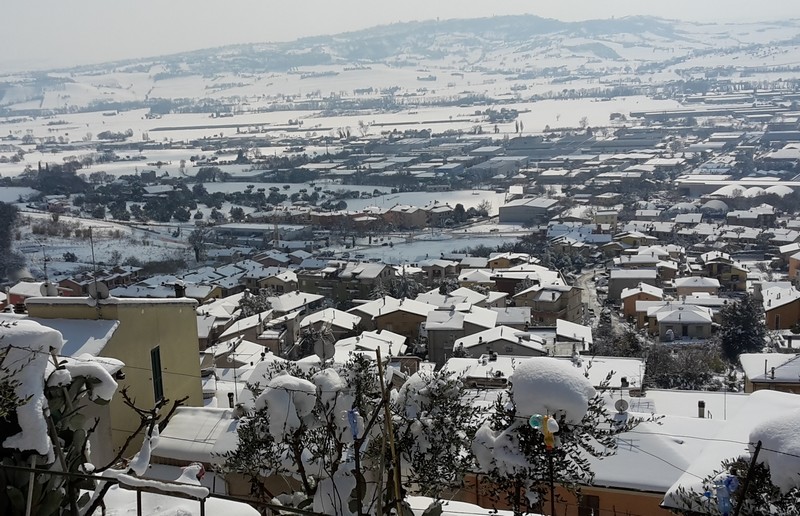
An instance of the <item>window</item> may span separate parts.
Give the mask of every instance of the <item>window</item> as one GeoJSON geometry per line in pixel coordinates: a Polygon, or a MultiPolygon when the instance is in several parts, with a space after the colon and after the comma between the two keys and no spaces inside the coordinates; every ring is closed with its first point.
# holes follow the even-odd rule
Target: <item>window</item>
{"type": "Polygon", "coordinates": [[[578,516],[600,516],[600,508],[599,497],[594,495],[582,495],[580,499],[578,511],[578,516]]]}
{"type": "Polygon", "coordinates": [[[781,322],[780,314],[776,314],[775,317],[775,325],[774,329],[781,329],[780,320],[781,322]]]}
{"type": "Polygon", "coordinates": [[[162,374],[160,352],[160,348],[157,346],[151,349],[151,363],[154,397],[156,402],[160,401],[164,397],[164,393],[162,379],[162,374]]]}

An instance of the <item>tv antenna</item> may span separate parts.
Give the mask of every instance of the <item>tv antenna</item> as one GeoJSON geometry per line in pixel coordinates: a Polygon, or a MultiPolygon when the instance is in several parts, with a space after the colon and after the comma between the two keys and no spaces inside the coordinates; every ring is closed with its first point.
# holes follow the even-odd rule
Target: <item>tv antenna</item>
{"type": "Polygon", "coordinates": [[[109,298],[109,288],[103,283],[98,281],[97,276],[97,266],[95,258],[95,254],[93,240],[93,234],[92,227],[89,227],[89,234],[91,250],[93,270],[93,283],[89,284],[87,288],[87,292],[91,298],[96,300],[109,298]]]}

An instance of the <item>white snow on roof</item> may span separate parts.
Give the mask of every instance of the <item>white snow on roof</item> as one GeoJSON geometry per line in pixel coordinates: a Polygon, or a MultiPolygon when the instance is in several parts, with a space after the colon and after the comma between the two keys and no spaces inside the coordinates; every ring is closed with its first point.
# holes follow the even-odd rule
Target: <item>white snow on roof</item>
{"type": "Polygon", "coordinates": [[[462,346],[466,349],[481,345],[490,345],[496,342],[510,342],[534,349],[540,350],[544,353],[544,340],[538,337],[512,327],[504,326],[497,326],[492,328],[464,337],[455,341],[454,347],[462,346]]]}
{"type": "MultiPolygon", "coordinates": [[[[85,354],[96,356],[101,355],[105,346],[112,337],[119,325],[118,320],[52,319],[28,318],[30,320],[57,331],[63,336],[64,344],[60,352],[61,356],[77,356],[85,354]]],[[[0,314],[0,321],[9,319],[0,314]]]]}
{"type": "Polygon", "coordinates": [[[765,311],[769,311],[793,302],[800,298],[800,291],[793,287],[784,288],[777,286],[766,289],[762,293],[763,299],[762,303],[765,311]]]}
{"type": "Polygon", "coordinates": [[[365,303],[347,311],[351,312],[363,313],[373,318],[397,311],[403,311],[425,316],[431,311],[436,309],[436,306],[408,299],[399,300],[390,296],[385,297],[365,303]]]}
{"type": "Polygon", "coordinates": [[[497,319],[497,313],[488,309],[468,305],[468,309],[463,311],[459,309],[447,310],[436,310],[428,312],[425,324],[425,330],[463,330],[466,324],[471,324],[483,328],[493,328],[497,319]]]}
{"type": "Polygon", "coordinates": [[[739,360],[746,377],[749,379],[768,374],[773,367],[779,367],[797,356],[796,354],[773,353],[746,353],[740,355],[739,360]]]}
{"type": "Polygon", "coordinates": [[[272,307],[276,312],[287,313],[301,308],[324,298],[322,295],[314,294],[298,291],[294,291],[282,295],[268,298],[272,307]]]}
{"type": "MultiPolygon", "coordinates": [[[[503,510],[487,509],[476,505],[464,502],[443,500],[445,501],[439,501],[443,504],[441,516],[513,516],[513,511],[503,510]]],[[[431,498],[418,496],[409,496],[407,499],[412,511],[415,516],[421,516],[424,512],[435,500],[431,498]]],[[[541,516],[534,513],[527,513],[531,516],[541,516]]]]}
{"type": "Polygon", "coordinates": [[[179,407],[174,413],[167,426],[161,433],[157,446],[153,450],[154,456],[188,462],[197,461],[210,464],[213,460],[212,451],[217,440],[226,432],[236,432],[236,425],[237,421],[232,418],[232,409],[189,407],[179,407]]]}
{"type": "Polygon", "coordinates": [[[664,493],[676,482],[683,472],[702,451],[707,441],[716,435],[724,423],[718,420],[664,416],[656,422],[642,422],[633,431],[620,434],[617,438],[618,447],[615,454],[606,458],[587,457],[595,474],[593,484],[599,486],[628,489],[647,492],[664,493]]]}
{"type": "Polygon", "coordinates": [[[44,282],[30,282],[22,281],[13,286],[9,290],[9,295],[13,295],[25,297],[37,297],[41,296],[41,288],[44,284],[44,282]]]}
{"type": "Polygon", "coordinates": [[[220,336],[221,339],[225,339],[252,328],[255,328],[264,322],[271,320],[273,313],[271,309],[233,322],[220,336]]]}
{"type": "Polygon", "coordinates": [[[622,290],[621,295],[621,299],[625,299],[628,297],[641,293],[645,293],[653,296],[659,298],[659,299],[663,297],[663,289],[650,285],[646,283],[639,283],[638,287],[630,288],[626,288],[622,290]]]}
{"type": "Polygon", "coordinates": [[[631,410],[641,412],[654,412],[660,414],[680,416],[690,418],[698,418],[698,401],[704,401],[706,408],[706,417],[721,420],[728,420],[738,414],[748,401],[749,395],[741,393],[718,391],[690,391],[647,389],[644,398],[630,398],[631,410]],[[652,409],[635,408],[639,405],[652,407],[652,409]]]}
{"type": "Polygon", "coordinates": [[[349,330],[353,330],[357,326],[362,317],[332,308],[326,308],[326,309],[310,314],[303,318],[300,324],[301,329],[307,327],[319,322],[329,323],[333,326],[349,330]]]}
{"type": "MultiPolygon", "coordinates": [[[[685,510],[701,510],[697,505],[691,506],[691,499],[701,499],[705,489],[702,480],[720,469],[722,461],[739,457],[748,453],[750,440],[752,431],[777,414],[800,410],[800,395],[768,390],[760,390],[749,395],[746,403],[712,440],[707,441],[701,453],[694,459],[686,470],[667,492],[663,502],[666,507],[685,510]],[[693,498],[680,495],[679,487],[697,494],[693,498]]],[[[796,437],[796,429],[792,430],[796,437]]],[[[769,435],[768,429],[764,437],[769,435]]]]}
{"type": "Polygon", "coordinates": [[[373,357],[375,350],[380,349],[382,356],[402,355],[406,349],[406,337],[384,329],[380,331],[371,331],[363,332],[361,335],[340,340],[335,343],[337,354],[344,355],[338,352],[365,351],[371,352],[373,357]]]}
{"type": "Polygon", "coordinates": [[[561,337],[571,341],[582,342],[587,347],[593,343],[592,331],[590,327],[582,325],[561,319],[557,319],[556,324],[556,333],[557,337],[561,337]]]}
{"type": "Polygon", "coordinates": [[[674,279],[674,284],[676,288],[720,288],[720,283],[716,278],[712,278],[699,276],[693,276],[689,277],[683,277],[674,279]]]}

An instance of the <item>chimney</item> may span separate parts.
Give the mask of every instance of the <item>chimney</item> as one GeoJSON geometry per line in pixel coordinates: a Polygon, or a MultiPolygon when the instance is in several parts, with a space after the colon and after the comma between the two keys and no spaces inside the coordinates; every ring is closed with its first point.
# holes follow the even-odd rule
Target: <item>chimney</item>
{"type": "Polygon", "coordinates": [[[175,295],[176,298],[181,298],[186,297],[186,289],[185,285],[182,281],[178,280],[179,281],[176,281],[174,285],[175,295]]]}
{"type": "Polygon", "coordinates": [[[698,402],[698,418],[705,418],[705,408],[706,406],[705,401],[701,400],[699,401],[698,402]]]}

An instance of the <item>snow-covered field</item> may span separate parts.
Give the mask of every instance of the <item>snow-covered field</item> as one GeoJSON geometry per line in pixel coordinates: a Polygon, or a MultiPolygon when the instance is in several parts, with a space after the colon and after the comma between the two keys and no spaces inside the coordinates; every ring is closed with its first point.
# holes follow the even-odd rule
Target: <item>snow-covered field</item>
{"type": "Polygon", "coordinates": [[[164,234],[132,228],[127,225],[106,221],[63,216],[59,217],[59,227],[63,229],[57,235],[33,234],[32,225],[47,223],[52,220],[50,214],[23,212],[21,216],[20,239],[15,241],[14,248],[25,255],[28,268],[34,275],[44,276],[45,262],[49,274],[57,276],[62,275],[69,275],[77,271],[92,268],[93,254],[95,263],[109,265],[120,263],[132,257],[144,262],[170,259],[189,258],[190,252],[185,241],[164,234]],[[92,229],[93,247],[88,236],[81,230],[92,229]],[[76,261],[64,260],[68,252],[75,255],[76,261]],[[68,227],[72,235],[65,237],[64,232],[68,227]],[[75,235],[75,231],[82,231],[80,236],[75,235]]]}
{"type": "MultiPolygon", "coordinates": [[[[243,114],[230,118],[211,118],[206,114],[168,114],[159,119],[145,118],[146,110],[133,110],[106,117],[102,112],[66,114],[57,117],[65,125],[47,126],[52,120],[26,117],[4,124],[4,130],[18,138],[28,134],[36,138],[60,136],[79,142],[88,135],[94,138],[102,131],[124,132],[130,129],[133,133],[131,142],[144,142],[146,137],[154,141],[188,141],[218,135],[236,136],[231,124],[253,127],[275,127],[269,137],[282,138],[299,136],[283,129],[290,118],[303,120],[304,134],[311,136],[326,136],[339,128],[350,127],[354,133],[361,122],[372,124],[370,134],[386,131],[413,129],[429,129],[438,132],[449,130],[469,132],[475,125],[484,125],[487,139],[493,127],[474,112],[499,107],[491,103],[481,106],[423,108],[391,113],[370,113],[342,116],[324,116],[314,111],[276,112],[243,114]]],[[[636,96],[602,101],[595,99],[581,99],[564,101],[550,100],[504,104],[503,108],[523,111],[519,118],[527,132],[541,132],[547,127],[577,127],[584,116],[589,126],[607,126],[612,112],[626,113],[642,110],[666,110],[681,107],[676,101],[636,96]]],[[[195,148],[142,151],[119,151],[119,155],[130,160],[91,166],[81,172],[103,171],[116,175],[129,174],[144,170],[155,170],[159,173],[179,174],[180,160],[187,160],[186,175],[197,173],[188,160],[193,156],[209,156],[209,152],[195,148]]],[[[54,153],[37,152],[33,146],[16,143],[27,152],[20,163],[0,163],[0,177],[17,176],[28,166],[36,168],[40,162],[60,163],[67,159],[94,154],[93,144],[54,153]]],[[[266,147],[260,148],[263,154],[285,155],[286,146],[266,147]]],[[[497,125],[501,135],[514,133],[514,122],[497,125]]],[[[250,166],[227,166],[225,172],[244,173],[250,166]]],[[[307,153],[324,153],[324,147],[306,148],[307,153]]]]}

